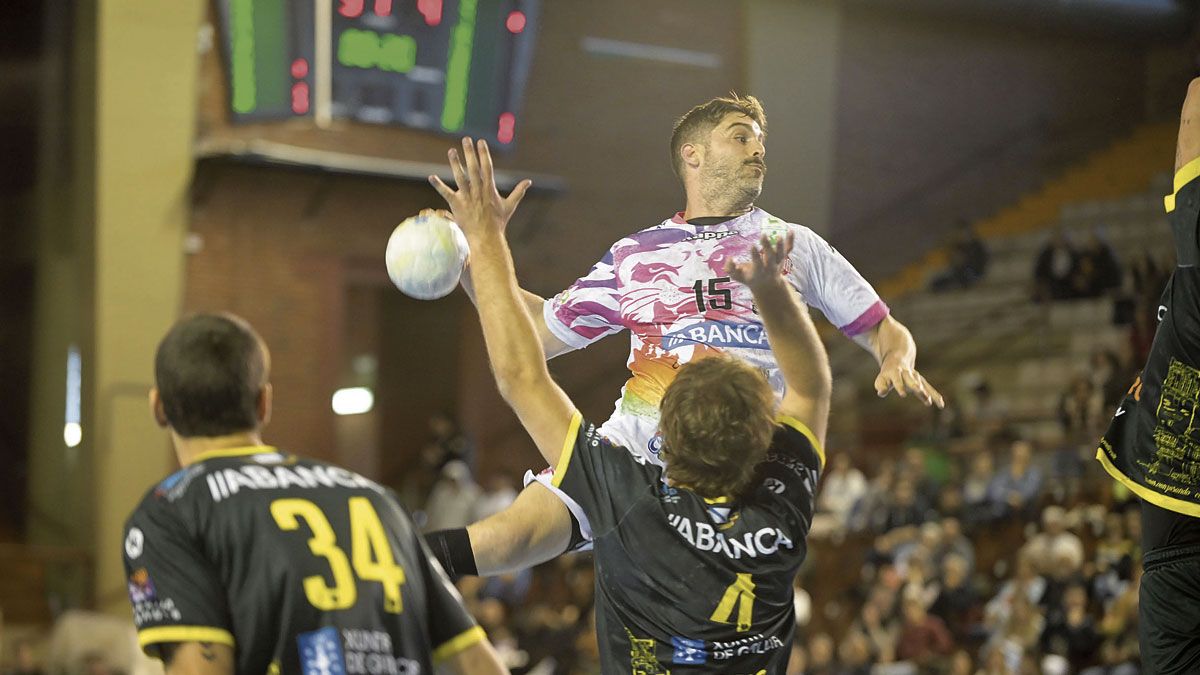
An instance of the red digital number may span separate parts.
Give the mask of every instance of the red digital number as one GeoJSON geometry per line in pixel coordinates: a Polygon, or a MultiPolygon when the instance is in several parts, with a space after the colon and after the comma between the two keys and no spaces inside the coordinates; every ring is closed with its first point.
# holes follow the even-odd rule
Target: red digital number
{"type": "Polygon", "coordinates": [[[347,18],[357,18],[364,12],[364,0],[342,0],[338,12],[343,16],[347,18]]]}

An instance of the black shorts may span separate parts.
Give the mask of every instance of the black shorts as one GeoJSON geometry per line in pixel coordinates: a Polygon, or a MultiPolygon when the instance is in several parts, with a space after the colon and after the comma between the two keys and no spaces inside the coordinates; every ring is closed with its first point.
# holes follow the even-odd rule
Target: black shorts
{"type": "Polygon", "coordinates": [[[1143,562],[1144,572],[1141,583],[1139,605],[1139,638],[1143,667],[1142,672],[1159,675],[1200,673],[1200,546],[1173,546],[1146,552],[1143,562]]]}

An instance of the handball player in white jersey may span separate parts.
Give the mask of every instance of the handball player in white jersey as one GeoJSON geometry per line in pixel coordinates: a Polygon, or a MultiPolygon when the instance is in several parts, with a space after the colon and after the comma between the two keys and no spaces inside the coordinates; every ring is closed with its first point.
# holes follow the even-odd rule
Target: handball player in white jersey
{"type": "MultiPolygon", "coordinates": [[[[733,354],[762,369],[780,397],[784,385],[748,290],[724,274],[727,259],[744,259],[763,234],[781,237],[791,231],[796,241],[784,271],[789,283],[807,304],[816,308],[843,333],[872,354],[881,366],[874,386],[881,397],[894,390],[901,396],[912,394],[927,405],[943,405],[942,397],[915,369],[916,348],[909,331],[894,318],[872,287],[842,255],[809,228],[782,220],[754,206],[765,177],[765,113],[756,98],[735,96],[715,99],[693,109],[676,123],[671,142],[672,165],[686,188],[686,210],[616,242],[588,274],[549,301],[523,290],[548,358],[589,345],[610,334],[628,329],[632,346],[627,364],[631,374],[611,416],[599,430],[609,441],[659,465],[658,409],[663,394],[680,364],[717,353],[733,354]]],[[[552,486],[550,468],[535,476],[527,473],[525,489],[510,508],[464,529],[435,532],[427,535],[435,554],[451,574],[496,574],[537,564],[573,548],[585,547],[592,536],[586,517],[576,503],[552,486]]],[[[467,176],[458,152],[450,150],[450,166],[460,186],[467,176]]],[[[468,275],[464,275],[464,288],[474,298],[468,275]]]]}

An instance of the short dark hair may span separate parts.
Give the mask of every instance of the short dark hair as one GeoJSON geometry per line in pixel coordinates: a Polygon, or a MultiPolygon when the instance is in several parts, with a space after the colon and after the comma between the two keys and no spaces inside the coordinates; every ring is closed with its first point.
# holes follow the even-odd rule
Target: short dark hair
{"type": "Polygon", "coordinates": [[[259,398],[268,378],[268,366],[265,345],[250,325],[242,319],[230,314],[198,314],[178,321],[159,344],[155,358],[155,378],[165,417],[174,431],[184,437],[214,437],[257,429],[259,423],[257,413],[259,398]]]}
{"type": "Polygon", "coordinates": [[[741,113],[758,123],[765,137],[767,129],[765,112],[759,100],[752,95],[740,96],[732,91],[729,97],[718,97],[691,109],[675,123],[671,139],[672,168],[682,181],[683,175],[683,164],[680,152],[683,145],[699,141],[706,142],[708,133],[729,113],[741,113]]]}
{"type": "Polygon", "coordinates": [[[729,356],[712,356],[685,364],[666,390],[661,406],[660,428],[663,438],[662,456],[667,465],[666,474],[675,483],[685,486],[704,497],[742,496],[753,481],[757,465],[766,457],[774,431],[774,394],[764,375],[749,364],[729,356]]]}

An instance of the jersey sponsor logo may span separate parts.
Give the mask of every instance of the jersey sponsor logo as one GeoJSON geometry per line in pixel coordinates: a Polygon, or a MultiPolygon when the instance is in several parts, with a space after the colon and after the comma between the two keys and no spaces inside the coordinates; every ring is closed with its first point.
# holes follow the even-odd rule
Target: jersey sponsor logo
{"type": "Polygon", "coordinates": [[[695,640],[678,636],[671,636],[671,643],[673,650],[672,662],[681,665],[702,665],[707,663],[707,655],[704,640],[695,640]]]}
{"type": "Polygon", "coordinates": [[[302,674],[307,675],[346,675],[345,660],[340,637],[336,628],[332,627],[327,627],[319,630],[298,634],[297,639],[300,655],[302,674]]]}
{"type": "Polygon", "coordinates": [[[625,627],[626,634],[630,644],[630,662],[631,672],[635,675],[670,675],[670,671],[662,667],[656,656],[656,641],[652,638],[637,638],[625,627]]]}
{"type": "Polygon", "coordinates": [[[1115,411],[1114,419],[1115,417],[1119,417],[1124,414],[1125,414],[1126,410],[1123,408],[1118,408],[1116,412],[1115,411]]]}
{"type": "Polygon", "coordinates": [[[143,531],[136,527],[132,527],[127,534],[124,544],[124,549],[126,554],[130,560],[134,560],[140,557],[143,552],[145,539],[143,531]]]}
{"type": "Polygon", "coordinates": [[[699,550],[720,553],[736,561],[744,557],[754,558],[774,554],[781,549],[795,549],[794,543],[778,528],[769,527],[746,533],[738,537],[728,536],[709,523],[697,522],[676,514],[668,514],[668,521],[690,545],[699,550]]]}
{"type": "Polygon", "coordinates": [[[1157,312],[1157,319],[1160,323],[1164,319],[1168,311],[1168,307],[1164,305],[1159,305],[1157,312]]]}
{"type": "MultiPolygon", "coordinates": [[[[769,451],[764,462],[780,465],[799,477],[802,481],[806,490],[811,494],[814,492],[818,476],[818,470],[807,465],[797,458],[781,452],[769,451]]],[[[763,485],[769,487],[765,480],[763,485]]]]}
{"type": "Polygon", "coordinates": [[[711,650],[715,660],[724,660],[742,656],[767,654],[784,646],[783,640],[776,636],[765,636],[760,633],[749,637],[727,642],[714,641],[711,650]]]}
{"type": "Polygon", "coordinates": [[[663,443],[663,439],[660,433],[656,433],[653,437],[651,437],[647,444],[648,451],[657,458],[660,454],[663,443]]]}
{"type": "Polygon", "coordinates": [[[661,483],[659,489],[660,499],[663,503],[674,504],[680,501],[679,490],[665,483],[661,483]]]}
{"type": "Polygon", "coordinates": [[[766,333],[761,324],[753,323],[711,320],[698,323],[662,336],[662,349],[669,351],[696,344],[703,344],[726,348],[770,349],[766,333]]]}
{"type": "Polygon", "coordinates": [[[146,568],[139,568],[130,576],[128,584],[128,590],[131,602],[135,604],[153,601],[157,599],[156,591],[153,583],[146,568]]]}
{"type": "Polygon", "coordinates": [[[739,234],[737,231],[720,231],[716,232],[712,231],[702,231],[688,237],[682,241],[709,241],[718,240],[739,234]]]}
{"type": "Polygon", "coordinates": [[[206,476],[206,482],[214,502],[225,500],[243,490],[278,490],[296,487],[307,489],[326,487],[367,488],[382,493],[382,488],[371,481],[351,471],[336,466],[287,466],[279,465],[271,467],[251,465],[215,470],[206,476]]]}
{"type": "Polygon", "coordinates": [[[763,485],[767,490],[775,494],[782,494],[786,489],[786,485],[779,479],[773,477],[769,477],[764,481],[763,485]]]}
{"type": "Polygon", "coordinates": [[[161,499],[165,497],[168,501],[175,501],[184,494],[194,479],[205,472],[203,464],[199,464],[179,470],[161,482],[156,488],[154,492],[155,497],[161,499]]]}
{"type": "Polygon", "coordinates": [[[152,598],[137,602],[132,602],[133,613],[135,625],[140,629],[149,625],[168,623],[177,623],[183,620],[182,614],[171,598],[152,598]]]}

